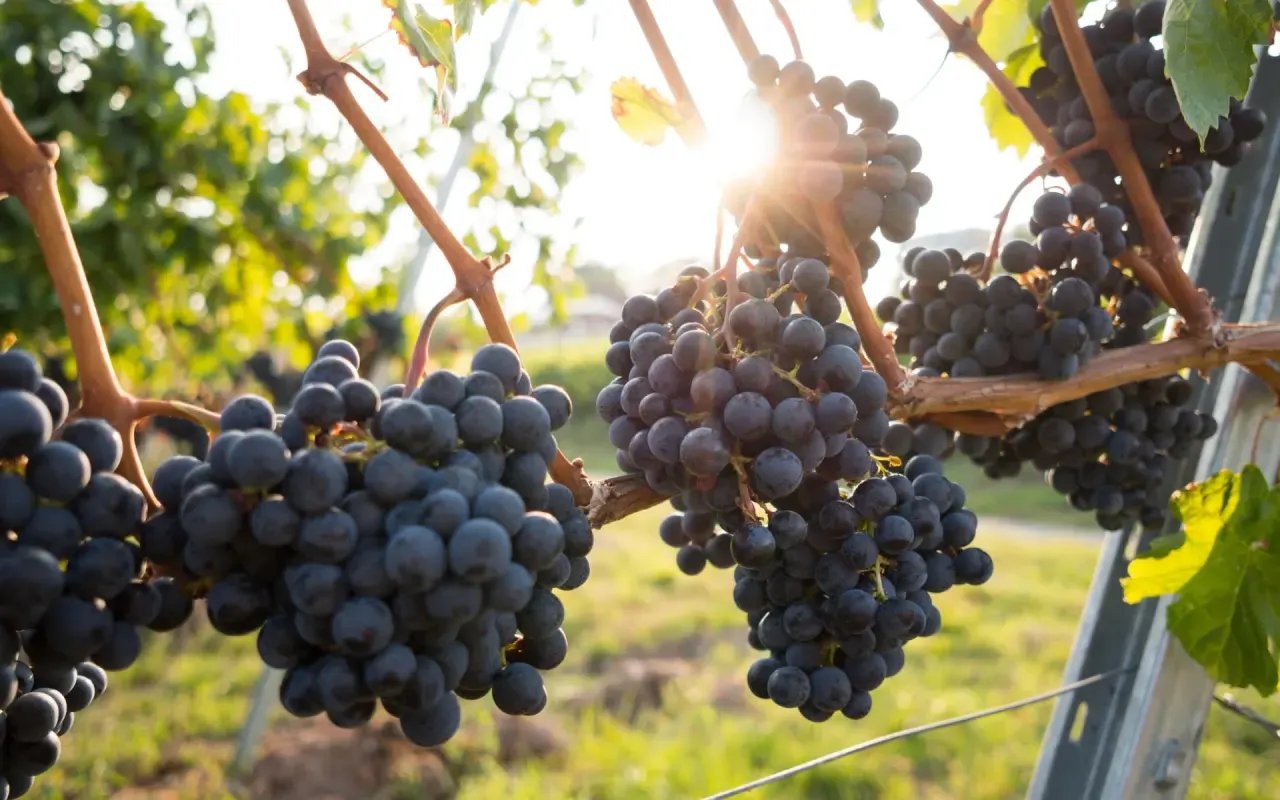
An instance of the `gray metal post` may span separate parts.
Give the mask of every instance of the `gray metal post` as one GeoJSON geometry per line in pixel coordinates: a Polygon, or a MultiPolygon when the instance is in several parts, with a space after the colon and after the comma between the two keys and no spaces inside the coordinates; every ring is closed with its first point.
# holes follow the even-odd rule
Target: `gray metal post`
{"type": "MultiPolygon", "coordinates": [[[[1027,797],[1047,800],[1093,798],[1180,798],[1186,794],[1214,683],[1165,630],[1167,598],[1125,605],[1119,581],[1125,573],[1138,530],[1107,535],[1063,682],[1129,664],[1139,665],[1128,677],[1062,697],[1055,707],[1027,797]]],[[[1201,221],[1188,250],[1187,263],[1191,276],[1214,297],[1226,321],[1274,320],[1280,310],[1280,196],[1280,59],[1263,57],[1252,85],[1249,104],[1267,112],[1271,124],[1240,165],[1227,172],[1218,169],[1202,208],[1201,221]]],[[[1223,425],[1219,434],[1170,478],[1177,485],[1260,459],[1273,462],[1259,465],[1273,475],[1280,460],[1280,448],[1254,448],[1259,437],[1276,437],[1280,428],[1265,415],[1276,404],[1272,393],[1246,372],[1232,365],[1208,382],[1198,381],[1196,402],[1202,410],[1212,410],[1223,425]]]]}

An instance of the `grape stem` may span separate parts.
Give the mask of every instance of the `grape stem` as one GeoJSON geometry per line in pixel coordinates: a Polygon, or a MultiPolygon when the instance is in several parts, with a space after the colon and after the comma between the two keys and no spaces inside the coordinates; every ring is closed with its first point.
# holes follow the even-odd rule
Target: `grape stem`
{"type": "Polygon", "coordinates": [[[1097,71],[1083,31],[1078,24],[1074,0],[1051,0],[1054,17],[1074,74],[1093,120],[1095,135],[1114,163],[1152,256],[1155,269],[1162,278],[1175,307],[1186,322],[1188,331],[1193,334],[1205,333],[1214,325],[1214,314],[1208,296],[1197,288],[1181,267],[1178,244],[1170,232],[1146,174],[1133,147],[1128,125],[1116,115],[1107,92],[1097,71]]]}
{"type": "Polygon", "coordinates": [[[823,240],[828,250],[832,267],[840,277],[846,302],[869,359],[888,386],[891,396],[901,394],[905,389],[907,377],[889,340],[877,321],[864,293],[862,272],[858,258],[841,225],[836,207],[829,202],[814,207],[820,226],[823,240]]]}
{"type": "MultiPolygon", "coordinates": [[[[454,273],[456,288],[476,306],[491,341],[518,347],[493,283],[494,268],[490,259],[478,259],[470,253],[444,221],[386,139],[367,115],[345,81],[350,69],[330,53],[321,37],[305,0],[287,0],[306,54],[308,66],[297,77],[310,94],[322,94],[328,98],[352,127],[366,148],[383,169],[401,196],[439,248],[454,273]]],[[[556,456],[549,466],[553,478],[570,489],[579,505],[588,503],[593,495],[593,487],[582,468],[580,460],[571,462],[558,450],[556,456]]]]}
{"type": "Polygon", "coordinates": [[[735,452],[734,456],[730,459],[730,463],[736,474],[739,498],[739,507],[748,518],[757,523],[760,521],[755,505],[751,498],[749,486],[749,478],[742,462],[749,460],[742,457],[740,453],[735,452]]]}
{"type": "Polygon", "coordinates": [[[877,556],[876,562],[873,568],[873,577],[875,585],[875,597],[877,601],[884,602],[887,598],[883,583],[882,571],[886,563],[887,563],[883,556],[877,556]]]}
{"type": "MultiPolygon", "coordinates": [[[[953,50],[966,56],[983,72],[1011,110],[1024,124],[1049,157],[1056,157],[1062,153],[1062,149],[1052,133],[1014,83],[985,51],[979,43],[976,33],[970,25],[955,20],[933,0],[916,0],[947,37],[953,50]]],[[[1059,171],[1070,183],[1077,183],[1081,179],[1070,161],[1060,164],[1059,171]]]]}
{"type": "Polygon", "coordinates": [[[630,6],[672,94],[682,122],[674,127],[685,144],[694,147],[705,143],[707,136],[705,123],[652,11],[647,0],[630,0],[630,6]]]}
{"type": "Polygon", "coordinates": [[[1127,248],[1120,256],[1119,261],[1122,267],[1128,269],[1140,283],[1150,289],[1169,307],[1173,308],[1174,304],[1163,281],[1153,265],[1134,248],[1127,248]]]}
{"type": "Polygon", "coordinates": [[[715,5],[721,17],[727,31],[745,65],[749,64],[759,56],[760,52],[751,36],[749,31],[737,8],[734,0],[714,0],[715,5]]]}
{"type": "Polygon", "coordinates": [[[58,191],[56,166],[59,150],[55,143],[37,143],[25,130],[9,102],[0,91],[0,198],[11,194],[26,210],[55,290],[75,358],[81,390],[81,404],[76,415],[98,417],[107,421],[121,436],[123,453],[118,472],[138,487],[152,508],[159,507],[138,455],[135,433],[139,421],[160,412],[196,418],[202,424],[216,415],[192,405],[136,399],[124,389],[114,370],[89,282],[58,191]]]}
{"type": "Polygon", "coordinates": [[[793,23],[781,0],[769,0],[774,11],[786,33],[790,42],[795,60],[802,60],[803,56],[802,49],[793,23]]]}
{"type": "Polygon", "coordinates": [[[755,210],[755,201],[754,196],[748,202],[743,213],[742,222],[735,236],[726,262],[723,268],[726,285],[726,293],[725,306],[721,329],[726,345],[732,349],[734,345],[730,315],[737,302],[738,287],[737,268],[748,233],[754,222],[755,210]]]}
{"type": "Polygon", "coordinates": [[[792,385],[807,402],[816,402],[819,398],[819,394],[799,380],[796,372],[784,369],[771,361],[770,365],[774,374],[792,385]]]}
{"type": "Polygon", "coordinates": [[[1034,181],[1047,175],[1062,164],[1099,148],[1102,142],[1095,137],[1055,156],[1048,156],[1017,185],[997,218],[997,222],[992,237],[987,259],[977,277],[984,281],[990,278],[999,253],[1003,232],[1013,205],[1021,192],[1034,181]]]}
{"type": "Polygon", "coordinates": [[[422,379],[427,365],[429,352],[429,342],[437,320],[445,310],[459,303],[464,302],[466,298],[462,291],[455,287],[433,306],[423,320],[416,339],[404,381],[404,393],[407,397],[415,390],[422,379]]]}
{"type": "Polygon", "coordinates": [[[134,404],[135,410],[139,417],[164,416],[185,419],[200,425],[208,431],[217,432],[220,428],[220,414],[182,401],[159,399],[137,399],[134,404]]]}
{"type": "Polygon", "coordinates": [[[992,0],[980,0],[970,19],[969,26],[972,30],[975,36],[979,35],[982,29],[986,12],[991,4],[992,0]]]}

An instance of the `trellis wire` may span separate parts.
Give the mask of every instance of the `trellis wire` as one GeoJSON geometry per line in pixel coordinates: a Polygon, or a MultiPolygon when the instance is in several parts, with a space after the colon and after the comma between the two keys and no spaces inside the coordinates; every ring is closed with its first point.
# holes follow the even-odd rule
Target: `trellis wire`
{"type": "Polygon", "coordinates": [[[895,741],[992,716],[1040,703],[1134,670],[1136,666],[1126,666],[1097,674],[1059,687],[1055,689],[982,710],[901,730],[847,747],[722,792],[707,796],[704,800],[722,800],[740,795],[810,770],[853,754],[895,741]]]}

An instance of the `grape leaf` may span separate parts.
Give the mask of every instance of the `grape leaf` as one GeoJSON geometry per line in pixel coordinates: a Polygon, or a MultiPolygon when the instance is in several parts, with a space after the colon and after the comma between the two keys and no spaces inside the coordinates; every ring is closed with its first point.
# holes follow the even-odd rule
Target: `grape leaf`
{"type": "MultiPolygon", "coordinates": [[[[980,46],[997,62],[1005,61],[1016,51],[1034,40],[1034,27],[1015,3],[991,3],[984,13],[978,40],[980,46]]],[[[944,8],[957,19],[970,19],[981,0],[954,0],[944,8]]]]}
{"type": "Polygon", "coordinates": [[[469,32],[472,26],[477,9],[482,0],[453,0],[453,7],[454,37],[455,41],[460,39],[469,32]]]}
{"type": "Polygon", "coordinates": [[[883,29],[884,25],[883,19],[879,11],[879,5],[878,0],[850,0],[851,8],[857,21],[871,24],[878,29],[883,29]]]}
{"type": "Polygon", "coordinates": [[[436,111],[443,121],[447,121],[449,100],[457,88],[453,31],[453,25],[449,20],[435,17],[408,0],[383,0],[384,4],[392,10],[392,27],[397,33],[402,43],[410,49],[424,67],[434,68],[437,78],[436,111]]]}
{"type": "Polygon", "coordinates": [[[1224,471],[1179,493],[1172,501],[1183,522],[1183,540],[1166,537],[1129,564],[1129,577],[1122,581],[1126,601],[1132,603],[1157,595],[1177,593],[1179,597],[1169,606],[1167,626],[1188,652],[1214,679],[1236,686],[1252,686],[1266,696],[1276,691],[1280,676],[1280,486],[1270,488],[1260,470],[1250,464],[1239,475],[1224,471]]]}
{"type": "Polygon", "coordinates": [[[683,120],[675,105],[656,90],[646,86],[632,77],[615,80],[611,87],[612,103],[611,108],[613,116],[625,133],[636,141],[654,147],[662,142],[668,128],[681,124],[683,120]]]}
{"type": "MultiPolygon", "coordinates": [[[[1027,17],[1033,23],[1037,21],[1044,7],[1049,4],[1050,0],[1028,0],[1026,5],[1027,17]]],[[[1091,0],[1075,0],[1075,8],[1078,15],[1091,1],[1091,0]]]]}
{"type": "Polygon", "coordinates": [[[1187,123],[1203,139],[1220,117],[1228,113],[1230,98],[1242,98],[1247,91],[1257,57],[1253,46],[1269,42],[1273,14],[1271,3],[1265,0],[1168,0],[1162,30],[1167,69],[1187,123]]]}
{"type": "MultiPolygon", "coordinates": [[[[1012,147],[1021,156],[1025,156],[1035,139],[1024,123],[1008,109],[1002,96],[993,86],[988,86],[981,102],[986,123],[997,146],[1002,149],[1012,147]]],[[[1018,85],[1025,85],[1029,82],[1031,74],[1044,63],[1040,55],[1038,46],[1033,43],[1016,50],[1009,56],[1003,71],[1018,85]]]]}

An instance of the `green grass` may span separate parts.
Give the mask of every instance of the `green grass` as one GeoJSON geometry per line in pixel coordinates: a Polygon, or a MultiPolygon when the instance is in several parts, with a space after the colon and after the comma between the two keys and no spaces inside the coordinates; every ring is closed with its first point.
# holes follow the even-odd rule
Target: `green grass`
{"type": "MultiPolygon", "coordinates": [[[[566,597],[570,658],[548,678],[552,702],[540,717],[502,726],[487,701],[465,703],[465,728],[443,753],[459,798],[656,798],[697,796],[746,781],[882,733],[978,709],[1044,690],[1059,683],[1096,557],[1096,544],[1085,538],[1021,538],[1008,531],[985,529],[980,534],[997,561],[997,576],[986,587],[957,589],[939,598],[945,624],[939,636],[910,645],[906,669],[876,692],[872,716],[858,723],[837,719],[818,726],[747,695],[742,676],[753,655],[745,643],[741,615],[731,606],[729,573],[682,577],[653,531],[662,511],[652,510],[620,522],[599,535],[591,582],[566,597]],[[511,749],[540,731],[550,742],[537,756],[513,757],[511,749]],[[636,673],[679,675],[669,682],[639,680],[636,673]]],[[[153,641],[139,668],[114,678],[111,693],[78,718],[59,767],[41,780],[35,796],[46,798],[212,798],[243,795],[228,773],[236,730],[243,719],[258,668],[251,637],[226,641],[200,625],[183,642],[153,641]]],[[[757,796],[777,798],[1010,798],[1025,792],[1051,708],[1050,703],[874,749],[772,786],[757,796]]],[[[1261,731],[1216,709],[1212,710],[1191,793],[1196,798],[1272,798],[1280,770],[1276,744],[1261,731]]],[[[452,797],[423,788],[439,781],[419,757],[400,747],[380,784],[358,796],[376,798],[452,797]]],[[[266,742],[279,767],[279,750],[296,744],[299,732],[327,729],[326,721],[296,723],[277,711],[266,742]]],[[[300,775],[316,767],[320,756],[300,745],[285,766],[300,775]]],[[[1244,700],[1274,717],[1280,716],[1280,702],[1243,693],[1244,700]]],[[[369,743],[375,732],[332,732],[341,741],[369,743]]]]}

